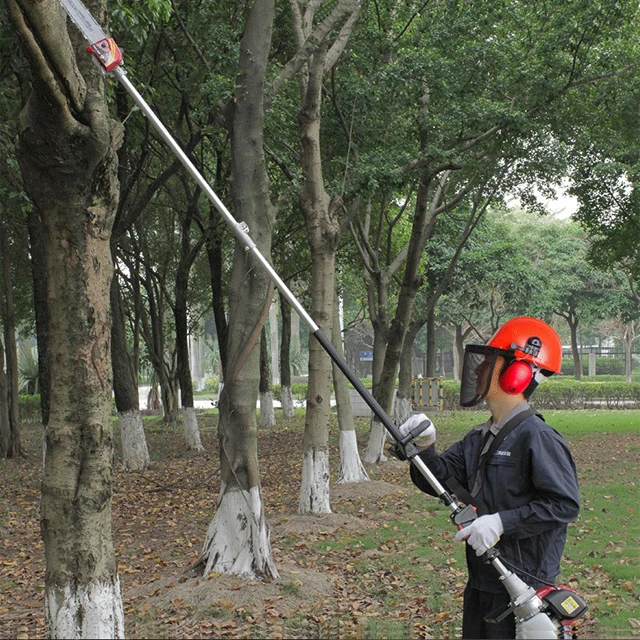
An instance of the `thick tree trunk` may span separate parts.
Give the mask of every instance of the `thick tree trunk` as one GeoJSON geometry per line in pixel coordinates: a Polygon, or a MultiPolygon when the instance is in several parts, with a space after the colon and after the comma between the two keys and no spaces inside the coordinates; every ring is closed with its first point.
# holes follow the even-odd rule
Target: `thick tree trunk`
{"type": "Polygon", "coordinates": [[[113,386],[121,433],[121,441],[123,465],[126,470],[139,471],[146,469],[150,463],[150,459],[140,410],[138,389],[132,363],[127,350],[125,326],[118,276],[114,274],[111,285],[110,294],[112,319],[111,336],[111,356],[113,375],[113,386]]]}
{"type": "MultiPolygon", "coordinates": [[[[121,138],[121,128],[109,119],[102,74],[86,56],[77,60],[67,34],[65,17],[57,1],[23,3],[7,0],[10,16],[30,59],[33,76],[33,91],[22,113],[18,155],[25,187],[40,215],[47,247],[49,346],[51,381],[51,405],[46,431],[46,451],[42,484],[41,525],[46,558],[45,603],[47,635],[56,638],[105,638],[124,637],[123,609],[111,532],[113,443],[111,426],[110,283],[113,272],[109,239],[118,199],[116,150],[121,138]]],[[[104,16],[104,2],[87,3],[95,15],[104,16]]]]}
{"type": "MultiPolygon", "coordinates": [[[[358,449],[357,438],[354,421],[346,378],[334,362],[332,364],[333,383],[340,431],[340,467],[336,484],[342,484],[369,481],[369,477],[361,461],[358,449]]],[[[339,355],[344,357],[344,353],[339,314],[339,306],[336,294],[334,298],[332,341],[339,355]]]]}
{"type": "MultiPolygon", "coordinates": [[[[209,527],[200,561],[205,574],[211,571],[255,577],[276,578],[278,574],[273,560],[268,529],[262,504],[257,453],[256,407],[259,377],[259,336],[269,310],[272,290],[266,274],[244,247],[236,244],[229,294],[228,364],[219,406],[218,436],[220,448],[220,464],[221,484],[217,511],[209,527]]],[[[251,6],[240,48],[240,63],[233,108],[232,151],[232,189],[234,210],[239,219],[247,223],[256,246],[265,257],[269,257],[274,217],[274,211],[269,199],[269,188],[263,148],[263,90],[275,9],[273,0],[256,0],[251,6]]]]}
{"type": "Polygon", "coordinates": [[[264,325],[261,332],[260,345],[260,377],[259,381],[260,417],[259,423],[260,427],[270,428],[274,427],[276,423],[271,382],[271,371],[269,363],[266,334],[266,329],[264,325]]]}
{"type": "Polygon", "coordinates": [[[291,366],[290,362],[291,344],[291,331],[292,327],[291,308],[289,304],[282,294],[280,294],[280,305],[282,321],[282,333],[280,345],[280,369],[282,415],[285,420],[291,419],[294,415],[294,407],[291,380],[291,366]]]}

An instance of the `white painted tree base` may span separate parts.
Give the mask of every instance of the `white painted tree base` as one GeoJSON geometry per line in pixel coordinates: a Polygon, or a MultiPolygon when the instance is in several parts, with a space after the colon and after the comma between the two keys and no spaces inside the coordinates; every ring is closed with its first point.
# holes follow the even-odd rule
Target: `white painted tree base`
{"type": "Polygon", "coordinates": [[[341,462],[337,484],[362,482],[370,480],[368,475],[361,461],[358,450],[356,432],[355,430],[344,430],[340,432],[340,458],[341,462]]]}
{"type": "Polygon", "coordinates": [[[204,575],[213,572],[237,575],[254,579],[266,578],[275,579],[279,577],[271,552],[269,529],[263,514],[260,491],[256,486],[249,491],[234,488],[227,490],[223,483],[216,512],[209,526],[201,557],[205,564],[204,575]]]}
{"type": "Polygon", "coordinates": [[[259,426],[265,428],[273,428],[276,424],[275,414],[272,391],[265,393],[260,393],[260,403],[259,426]]]}
{"type": "Polygon", "coordinates": [[[301,488],[298,513],[303,514],[316,514],[331,513],[329,490],[330,475],[329,470],[329,457],[327,451],[313,450],[307,450],[303,455],[301,488]]]}
{"type": "Polygon", "coordinates": [[[376,420],[372,420],[368,444],[364,457],[364,461],[368,463],[376,463],[386,461],[386,456],[384,456],[384,446],[387,434],[386,430],[382,424],[376,420]]]}
{"type": "Polygon", "coordinates": [[[396,425],[402,425],[412,414],[412,404],[410,398],[399,398],[396,396],[394,404],[393,420],[396,425]]]}
{"type": "Polygon", "coordinates": [[[188,452],[197,453],[204,451],[204,448],[201,442],[200,432],[194,407],[186,407],[182,409],[184,429],[185,441],[186,448],[188,452]]]}
{"type": "Polygon", "coordinates": [[[135,471],[141,471],[146,469],[150,463],[150,459],[140,410],[132,410],[118,413],[121,432],[123,463],[125,469],[135,471]]]}
{"type": "Polygon", "coordinates": [[[47,637],[73,640],[88,638],[104,639],[125,637],[123,608],[119,580],[114,583],[94,582],[87,585],[76,585],[70,582],[63,588],[47,587],[45,591],[45,612],[47,637]]]}
{"type": "Polygon", "coordinates": [[[291,386],[283,386],[281,389],[281,400],[283,419],[289,419],[293,417],[295,412],[294,410],[294,406],[292,390],[291,386]]]}

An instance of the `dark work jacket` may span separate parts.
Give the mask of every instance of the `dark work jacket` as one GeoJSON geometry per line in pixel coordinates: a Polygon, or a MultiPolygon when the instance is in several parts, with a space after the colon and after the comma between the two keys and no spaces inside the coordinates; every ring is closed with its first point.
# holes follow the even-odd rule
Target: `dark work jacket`
{"type": "MultiPolygon", "coordinates": [[[[485,466],[482,486],[474,500],[479,515],[499,513],[504,527],[504,532],[497,546],[503,559],[523,570],[547,582],[553,583],[560,570],[560,562],[566,539],[568,524],[577,518],[580,506],[576,467],[567,445],[563,437],[535,414],[526,418],[504,439],[485,466]]],[[[453,475],[467,492],[472,490],[479,461],[483,437],[482,431],[475,428],[439,456],[433,445],[419,455],[439,481],[444,484],[453,475]]],[[[466,545],[470,587],[488,592],[504,592],[494,566],[484,563],[470,546],[466,545]]],[[[412,464],[411,475],[414,482],[422,491],[435,495],[432,488],[412,464]]],[[[521,575],[526,583],[537,589],[541,584],[521,575]]]]}

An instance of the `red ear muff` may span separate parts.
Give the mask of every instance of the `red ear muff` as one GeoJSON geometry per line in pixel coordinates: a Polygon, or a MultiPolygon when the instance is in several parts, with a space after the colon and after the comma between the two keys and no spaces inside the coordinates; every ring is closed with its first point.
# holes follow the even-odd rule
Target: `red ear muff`
{"type": "Polygon", "coordinates": [[[502,390],[511,395],[516,395],[524,392],[531,382],[533,375],[533,370],[530,364],[525,361],[514,361],[504,370],[499,379],[499,383],[502,390]]]}

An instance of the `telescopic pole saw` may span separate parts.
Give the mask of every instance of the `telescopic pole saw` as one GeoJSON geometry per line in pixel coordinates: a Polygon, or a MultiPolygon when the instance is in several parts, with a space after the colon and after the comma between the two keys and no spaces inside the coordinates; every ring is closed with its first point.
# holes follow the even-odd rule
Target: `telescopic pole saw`
{"type": "MultiPolygon", "coordinates": [[[[452,520],[459,529],[468,525],[477,517],[473,507],[463,505],[445,489],[418,455],[413,439],[430,424],[425,421],[404,438],[381,406],[350,368],[347,363],[256,246],[245,223],[236,220],[177,142],[131,82],[122,66],[122,54],[114,39],[108,36],[80,0],[60,0],[63,9],[88,42],[87,49],[103,72],[116,78],[132,98],[151,124],[159,136],[169,147],[230,227],[237,239],[259,263],[323,348],[368,405],[377,419],[392,436],[406,457],[426,479],[444,505],[450,509],[452,520]]],[[[586,606],[574,592],[566,589],[551,588],[551,598],[547,595],[541,596],[505,566],[496,549],[490,549],[485,555],[486,561],[494,566],[511,598],[511,604],[505,615],[511,611],[515,613],[518,638],[558,638],[569,637],[569,623],[584,613],[586,606]]]]}

